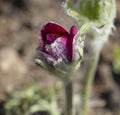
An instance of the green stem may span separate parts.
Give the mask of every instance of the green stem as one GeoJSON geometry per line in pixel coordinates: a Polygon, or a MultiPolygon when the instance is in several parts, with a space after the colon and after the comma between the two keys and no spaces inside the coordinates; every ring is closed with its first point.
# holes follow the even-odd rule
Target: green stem
{"type": "Polygon", "coordinates": [[[72,81],[65,83],[65,87],[66,99],[66,108],[65,115],[72,115],[73,113],[72,109],[73,111],[73,106],[72,108],[73,104],[73,86],[72,81]]]}
{"type": "Polygon", "coordinates": [[[90,58],[89,56],[90,60],[89,61],[87,70],[85,76],[85,80],[83,86],[82,92],[82,96],[81,101],[82,99],[81,108],[81,113],[80,111],[81,114],[79,115],[88,115],[88,102],[90,94],[91,88],[91,87],[93,80],[96,70],[97,65],[98,63],[100,51],[96,51],[93,47],[91,47],[90,58]]]}

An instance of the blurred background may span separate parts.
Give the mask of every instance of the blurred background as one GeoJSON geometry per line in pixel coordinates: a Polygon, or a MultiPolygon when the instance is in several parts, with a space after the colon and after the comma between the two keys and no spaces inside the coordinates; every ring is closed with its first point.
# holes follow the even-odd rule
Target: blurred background
{"type": "MultiPolygon", "coordinates": [[[[65,27],[69,31],[70,26],[75,25],[74,20],[70,17],[66,15],[64,10],[60,7],[63,0],[0,0],[0,111],[0,115],[5,115],[4,111],[4,103],[9,95],[17,91],[21,91],[25,88],[32,84],[39,84],[45,88],[47,88],[51,84],[57,85],[57,80],[48,73],[34,64],[34,60],[36,56],[36,51],[35,51],[39,44],[38,37],[40,26],[45,23],[49,21],[54,21],[60,24],[65,27]]],[[[120,0],[116,0],[117,4],[117,16],[115,20],[115,24],[116,30],[113,30],[113,32],[110,36],[109,41],[103,48],[101,53],[99,63],[93,85],[92,90],[92,97],[98,98],[104,102],[103,105],[93,110],[91,115],[96,115],[95,112],[98,111],[101,113],[98,115],[120,115],[120,100],[120,0]]],[[[78,72],[75,79],[75,89],[77,90],[81,84],[82,86],[82,81],[89,57],[88,55],[89,43],[86,38],[84,52],[84,59],[78,72]]],[[[38,115],[40,114],[35,114],[38,115]]],[[[46,115],[48,114],[43,114],[46,115]]]]}

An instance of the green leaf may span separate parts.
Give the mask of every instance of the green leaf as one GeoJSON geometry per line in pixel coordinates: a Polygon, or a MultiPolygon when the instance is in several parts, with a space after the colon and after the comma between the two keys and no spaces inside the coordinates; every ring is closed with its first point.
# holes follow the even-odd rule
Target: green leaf
{"type": "Polygon", "coordinates": [[[90,23],[87,23],[83,24],[80,28],[80,34],[81,36],[85,34],[89,28],[91,24],[90,23]]]}

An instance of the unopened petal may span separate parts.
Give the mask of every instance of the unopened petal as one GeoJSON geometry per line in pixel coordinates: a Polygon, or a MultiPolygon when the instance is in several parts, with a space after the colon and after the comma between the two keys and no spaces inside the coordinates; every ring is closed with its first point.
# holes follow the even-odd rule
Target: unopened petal
{"type": "Polygon", "coordinates": [[[50,34],[55,34],[61,36],[69,36],[69,34],[63,27],[56,23],[52,22],[48,22],[47,24],[43,25],[41,32],[42,36],[45,37],[45,35],[49,33],[50,34]]]}
{"type": "Polygon", "coordinates": [[[70,30],[70,37],[67,42],[68,55],[68,59],[72,62],[74,53],[73,50],[74,52],[73,48],[73,45],[74,39],[78,32],[78,28],[76,26],[72,26],[70,30]]]}

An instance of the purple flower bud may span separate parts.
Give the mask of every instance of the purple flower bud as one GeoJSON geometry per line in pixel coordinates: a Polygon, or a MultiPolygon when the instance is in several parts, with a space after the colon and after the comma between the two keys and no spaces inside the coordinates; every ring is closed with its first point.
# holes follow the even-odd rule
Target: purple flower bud
{"type": "MultiPolygon", "coordinates": [[[[76,59],[77,59],[76,56],[78,55],[78,51],[76,54],[75,43],[75,39],[78,32],[78,30],[76,26],[72,26],[70,29],[70,32],[67,32],[64,28],[57,24],[53,22],[48,22],[47,24],[43,25],[40,31],[39,38],[40,45],[38,49],[37,47],[37,53],[39,57],[39,58],[42,62],[43,63],[42,66],[44,65],[44,68],[47,68],[50,72],[52,68],[56,69],[52,71],[57,71],[58,74],[58,71],[62,73],[67,72],[69,70],[71,71],[72,66],[71,68],[70,64],[71,66],[76,59]],[[64,68],[64,72],[63,70],[64,68]]],[[[77,57],[80,58],[80,57],[81,56],[77,57]]]]}
{"type": "Polygon", "coordinates": [[[38,54],[46,56],[49,56],[46,58],[51,58],[51,61],[53,61],[53,63],[57,61],[58,60],[65,61],[63,62],[68,63],[72,62],[73,58],[73,41],[75,37],[76,33],[77,35],[78,29],[74,26],[72,26],[70,30],[70,33],[67,32],[64,28],[57,24],[53,22],[50,22],[42,26],[40,34],[39,33],[40,46],[37,51],[38,51],[38,54]]]}

